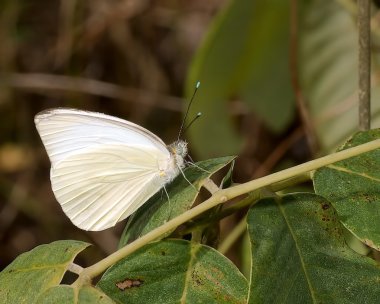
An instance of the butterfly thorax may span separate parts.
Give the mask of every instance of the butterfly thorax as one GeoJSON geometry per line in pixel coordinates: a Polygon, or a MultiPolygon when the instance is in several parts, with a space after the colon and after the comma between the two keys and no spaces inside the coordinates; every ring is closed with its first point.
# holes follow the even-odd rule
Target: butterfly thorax
{"type": "Polygon", "coordinates": [[[180,140],[179,140],[167,146],[170,153],[170,157],[169,161],[166,162],[166,168],[161,169],[161,171],[160,176],[165,179],[165,183],[171,182],[176,176],[180,173],[181,169],[185,167],[185,163],[184,159],[187,154],[188,151],[187,146],[187,142],[180,140]]]}

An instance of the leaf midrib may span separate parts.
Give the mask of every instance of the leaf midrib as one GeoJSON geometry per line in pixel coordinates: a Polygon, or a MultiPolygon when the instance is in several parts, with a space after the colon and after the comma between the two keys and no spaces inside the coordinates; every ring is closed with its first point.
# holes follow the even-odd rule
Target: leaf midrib
{"type": "Polygon", "coordinates": [[[298,245],[296,236],[290,224],[287,219],[284,208],[283,208],[281,204],[282,203],[277,200],[276,199],[276,203],[285,221],[295,244],[296,249],[298,253],[301,264],[307,283],[309,287],[310,294],[314,303],[317,303],[317,300],[315,296],[314,289],[312,288],[312,284],[307,271],[306,266],[306,265],[301,254],[301,250],[298,245]]]}

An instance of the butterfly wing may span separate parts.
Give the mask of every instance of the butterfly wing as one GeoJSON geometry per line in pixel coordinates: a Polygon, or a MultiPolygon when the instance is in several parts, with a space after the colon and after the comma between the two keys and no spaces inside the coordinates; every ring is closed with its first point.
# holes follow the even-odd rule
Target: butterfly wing
{"type": "Polygon", "coordinates": [[[145,129],[132,123],[110,116],[102,114],[68,109],[56,109],[38,114],[35,119],[36,125],[52,164],[51,171],[51,178],[52,188],[57,200],[66,214],[77,227],[86,230],[102,230],[111,227],[134,212],[147,200],[163,186],[166,180],[160,177],[160,170],[164,169],[171,160],[171,156],[165,145],[157,136],[145,129]]]}

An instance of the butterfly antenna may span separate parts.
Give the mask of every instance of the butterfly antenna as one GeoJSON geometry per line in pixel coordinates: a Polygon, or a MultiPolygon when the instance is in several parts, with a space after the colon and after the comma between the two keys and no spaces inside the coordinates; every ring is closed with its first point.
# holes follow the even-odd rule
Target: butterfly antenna
{"type": "MultiPolygon", "coordinates": [[[[181,135],[184,128],[185,123],[190,109],[190,107],[194,99],[198,89],[200,86],[200,82],[198,81],[195,87],[194,91],[187,108],[185,114],[184,118],[182,122],[178,136],[178,140],[179,140],[181,135]]],[[[193,122],[192,120],[191,124],[193,122]]]]}
{"type": "Polygon", "coordinates": [[[186,132],[190,127],[202,114],[201,112],[198,112],[196,116],[189,122],[191,123],[187,123],[189,124],[185,127],[183,132],[186,132]]]}

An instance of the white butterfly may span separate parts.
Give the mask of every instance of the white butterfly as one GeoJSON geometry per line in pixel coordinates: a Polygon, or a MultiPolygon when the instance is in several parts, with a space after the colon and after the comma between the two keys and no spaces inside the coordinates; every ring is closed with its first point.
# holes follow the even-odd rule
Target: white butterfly
{"type": "Polygon", "coordinates": [[[124,120],[104,114],[73,109],[58,108],[41,112],[35,116],[35,123],[51,162],[50,177],[53,191],[64,212],[76,226],[82,229],[97,231],[106,229],[113,226],[133,213],[160,189],[175,178],[185,165],[184,158],[187,153],[187,143],[179,140],[168,146],[154,134],[140,126],[124,120]]]}

